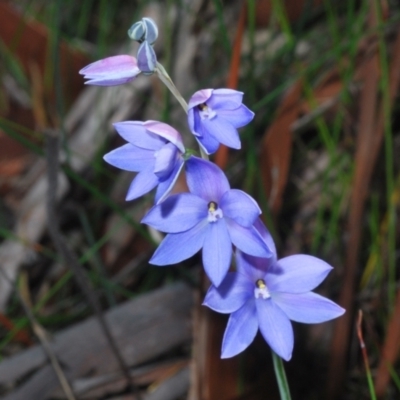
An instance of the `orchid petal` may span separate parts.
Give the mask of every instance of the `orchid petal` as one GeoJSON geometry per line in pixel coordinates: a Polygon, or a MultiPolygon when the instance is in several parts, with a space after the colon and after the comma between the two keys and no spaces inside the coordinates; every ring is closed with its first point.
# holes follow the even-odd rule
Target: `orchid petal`
{"type": "Polygon", "coordinates": [[[213,92],[213,89],[205,89],[197,91],[193,94],[189,101],[188,106],[188,110],[190,110],[199,105],[202,104],[206,103],[211,96],[213,92]]]}
{"type": "Polygon", "coordinates": [[[308,292],[313,289],[321,283],[332,269],[332,267],[324,261],[312,256],[299,254],[300,255],[294,255],[280,259],[268,275],[268,280],[267,284],[270,290],[274,292],[297,293],[301,293],[308,292]]]}
{"type": "Polygon", "coordinates": [[[189,193],[182,193],[180,194],[172,195],[161,203],[153,207],[146,215],[141,222],[151,226],[154,228],[163,232],[174,233],[184,232],[193,227],[203,220],[208,224],[207,217],[208,213],[207,204],[203,199],[189,193]]]}
{"type": "Polygon", "coordinates": [[[261,236],[273,254],[273,256],[276,262],[277,257],[277,253],[275,244],[271,235],[268,230],[265,226],[261,219],[262,218],[257,218],[257,219],[254,224],[254,226],[261,236]]]}
{"type": "Polygon", "coordinates": [[[175,264],[189,258],[199,251],[203,244],[207,229],[208,222],[204,221],[187,231],[180,233],[172,233],[167,235],[156,250],[149,263],[160,266],[175,264]]]}
{"type": "Polygon", "coordinates": [[[145,122],[144,121],[143,125],[148,131],[157,135],[172,143],[184,154],[185,150],[183,143],[182,138],[179,132],[168,124],[157,121],[149,120],[145,122]]]}
{"type": "Polygon", "coordinates": [[[197,141],[203,150],[207,155],[211,155],[217,151],[220,145],[220,142],[219,142],[214,138],[210,135],[206,134],[207,135],[196,137],[197,141]]]}
{"type": "Polygon", "coordinates": [[[324,297],[312,292],[299,294],[285,293],[273,293],[272,296],[273,301],[280,307],[290,320],[303,323],[319,323],[334,319],[342,315],[345,311],[344,309],[332,301],[324,297]]]}
{"type": "Polygon", "coordinates": [[[238,224],[230,218],[224,218],[227,222],[228,229],[231,240],[234,245],[240,250],[248,254],[260,257],[270,258],[272,254],[266,244],[263,240],[260,235],[254,227],[246,228],[238,224]]]}
{"type": "Polygon", "coordinates": [[[229,110],[237,109],[242,103],[243,97],[243,92],[238,91],[231,89],[221,88],[223,89],[214,89],[210,98],[207,102],[208,106],[215,110],[222,110],[220,109],[229,110]]]}
{"type": "Polygon", "coordinates": [[[84,84],[103,86],[113,86],[126,83],[134,79],[141,72],[137,65],[137,61],[135,58],[128,55],[120,55],[103,59],[90,64],[79,71],[80,75],[84,75],[84,79],[89,79],[84,84]]]}
{"type": "Polygon", "coordinates": [[[236,311],[244,305],[247,300],[253,298],[254,284],[245,276],[241,274],[233,272],[228,272],[221,284],[217,287],[213,286],[210,287],[205,297],[203,304],[217,312],[222,313],[231,313],[236,311]]]}
{"type": "Polygon", "coordinates": [[[126,196],[127,201],[133,200],[151,191],[155,187],[156,187],[158,183],[158,179],[156,175],[150,170],[144,170],[139,172],[131,183],[126,196]]]}
{"type": "Polygon", "coordinates": [[[176,163],[174,168],[168,178],[160,182],[157,188],[155,199],[155,203],[157,204],[163,201],[170,192],[179,176],[180,173],[184,165],[184,163],[183,159],[179,159],[176,163]]]}
{"type": "Polygon", "coordinates": [[[218,117],[227,121],[236,128],[242,127],[246,125],[253,120],[255,114],[244,105],[242,104],[241,106],[235,109],[224,109],[218,110],[218,117]]]}
{"type": "Polygon", "coordinates": [[[104,155],[104,160],[108,163],[113,166],[124,170],[138,172],[145,169],[149,170],[153,169],[155,161],[154,155],[154,151],[139,148],[129,143],[128,143],[104,155]]]}
{"type": "Polygon", "coordinates": [[[231,218],[237,223],[245,227],[249,227],[253,225],[258,217],[261,213],[261,211],[254,199],[243,191],[235,189],[231,189],[223,194],[219,205],[223,211],[225,217],[231,218]]]}
{"type": "Polygon", "coordinates": [[[258,325],[257,314],[254,300],[250,299],[238,310],[231,314],[224,334],[221,358],[230,358],[242,352],[251,344],[255,337],[258,329],[258,325]]]}
{"type": "Polygon", "coordinates": [[[255,300],[260,330],[265,340],[276,354],[288,362],[291,359],[294,342],[293,329],[288,317],[286,315],[271,299],[262,299],[260,298],[255,300]]]}
{"type": "Polygon", "coordinates": [[[253,284],[259,279],[265,280],[265,276],[275,261],[273,257],[267,258],[263,258],[251,256],[240,251],[236,251],[236,256],[237,270],[248,278],[253,284]]]}
{"type": "Polygon", "coordinates": [[[218,203],[223,194],[230,189],[229,182],[221,169],[214,164],[208,161],[206,161],[197,157],[191,156],[186,163],[186,172],[187,184],[190,191],[208,202],[213,201],[218,203]]]}
{"type": "Polygon", "coordinates": [[[171,143],[168,143],[155,153],[155,157],[154,172],[160,180],[165,179],[169,176],[175,165],[177,159],[176,157],[178,149],[171,143]]]}
{"type": "MultiPolygon", "coordinates": [[[[221,118],[220,118],[218,114],[216,118],[209,119],[205,119],[202,121],[203,129],[207,131],[208,135],[212,136],[219,142],[231,148],[237,149],[241,149],[241,144],[240,140],[239,135],[235,127],[226,120],[221,118]]],[[[206,137],[206,135],[203,136],[206,137]]]]}
{"type": "Polygon", "coordinates": [[[227,273],[231,264],[232,252],[232,246],[226,225],[224,219],[219,219],[218,221],[209,223],[203,246],[202,255],[204,268],[213,285],[218,287],[227,273]]]}
{"type": "Polygon", "coordinates": [[[165,146],[166,141],[158,135],[147,131],[145,126],[143,122],[139,121],[124,121],[113,124],[120,136],[130,143],[136,146],[141,148],[155,151],[160,149],[164,144],[165,146]]]}

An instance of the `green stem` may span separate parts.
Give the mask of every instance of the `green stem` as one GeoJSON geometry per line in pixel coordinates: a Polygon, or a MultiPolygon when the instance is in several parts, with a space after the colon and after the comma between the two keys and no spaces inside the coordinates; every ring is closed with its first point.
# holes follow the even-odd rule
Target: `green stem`
{"type": "Polygon", "coordinates": [[[286,375],[284,368],[282,359],[271,350],[272,353],[274,369],[279,389],[281,400],[291,400],[291,397],[289,387],[287,380],[286,375]]]}
{"type": "Polygon", "coordinates": [[[157,67],[155,70],[160,80],[162,81],[175,97],[181,105],[186,113],[187,113],[188,109],[188,106],[186,102],[176,87],[172,80],[163,66],[158,61],[157,63],[157,67]]]}
{"type": "MultiPolygon", "coordinates": [[[[163,66],[158,62],[157,61],[157,66],[155,70],[160,80],[162,81],[175,97],[181,105],[186,113],[188,112],[188,105],[183,97],[178,90],[167,72],[163,66]]],[[[209,159],[208,155],[204,152],[203,148],[199,145],[199,150],[202,158],[206,160],[210,160],[209,159]]]]}

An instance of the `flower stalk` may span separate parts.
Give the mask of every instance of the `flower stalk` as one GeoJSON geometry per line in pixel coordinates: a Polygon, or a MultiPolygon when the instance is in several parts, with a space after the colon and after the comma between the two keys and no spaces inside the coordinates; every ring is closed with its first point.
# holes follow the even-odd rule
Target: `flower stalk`
{"type": "Polygon", "coordinates": [[[274,370],[278,385],[280,394],[281,400],[291,400],[290,390],[289,387],[284,367],[282,358],[277,355],[274,351],[271,351],[273,360],[274,370]]]}

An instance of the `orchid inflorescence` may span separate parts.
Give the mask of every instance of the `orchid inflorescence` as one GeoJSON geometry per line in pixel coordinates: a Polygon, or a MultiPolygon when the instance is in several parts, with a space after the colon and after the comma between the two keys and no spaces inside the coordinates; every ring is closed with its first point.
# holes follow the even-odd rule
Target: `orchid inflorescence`
{"type": "Polygon", "coordinates": [[[103,156],[105,161],[118,168],[138,173],[128,189],[126,200],[133,200],[156,188],[155,204],[141,222],[167,234],[150,260],[151,264],[162,266],[178,263],[192,256],[201,249],[204,268],[211,284],[203,304],[220,313],[231,314],[225,333],[222,346],[222,358],[235,356],[250,345],[258,330],[276,354],[287,361],[291,358],[293,347],[293,332],[290,320],[305,323],[319,323],[339,317],[346,311],[333,302],[311,291],[323,281],[332,268],[325,262],[315,257],[301,254],[278,259],[273,239],[260,218],[261,211],[255,200],[243,191],[231,188],[227,178],[219,167],[208,160],[208,156],[216,152],[220,144],[240,150],[241,144],[237,129],[250,123],[255,114],[242,103],[244,93],[230,89],[205,89],[195,92],[187,105],[163,67],[157,61],[153,46],[158,36],[158,27],[152,19],[144,18],[129,29],[128,36],[140,44],[136,58],[129,55],[114,56],[92,63],[79,71],[87,79],[86,84],[104,86],[120,85],[131,81],[141,74],[148,75],[156,73],[177,98],[187,112],[188,126],[198,143],[202,158],[196,157],[193,150],[185,148],[180,132],[165,123],[156,121],[122,121],[114,124],[115,129],[127,143],[103,156]],[[182,169],[185,171],[189,192],[169,195],[182,169]],[[235,260],[235,271],[231,266],[233,256],[235,260]]]}

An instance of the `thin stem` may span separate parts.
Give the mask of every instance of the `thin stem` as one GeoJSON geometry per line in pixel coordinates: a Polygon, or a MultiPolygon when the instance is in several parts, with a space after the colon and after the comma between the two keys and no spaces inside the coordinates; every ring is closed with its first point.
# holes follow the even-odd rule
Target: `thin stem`
{"type": "Polygon", "coordinates": [[[279,356],[275,354],[275,352],[271,350],[272,354],[274,369],[279,389],[281,400],[291,400],[291,397],[289,387],[286,376],[282,360],[279,356]]]}
{"type": "MultiPolygon", "coordinates": [[[[181,105],[186,113],[188,113],[188,105],[179,91],[176,87],[169,75],[163,66],[158,62],[157,61],[157,66],[155,70],[160,80],[162,81],[175,97],[181,105]]],[[[200,145],[199,146],[199,150],[202,158],[206,160],[210,160],[208,156],[200,145]]]]}
{"type": "Polygon", "coordinates": [[[186,113],[188,112],[188,106],[186,102],[176,87],[172,80],[163,66],[158,62],[157,63],[157,67],[155,70],[160,80],[162,81],[175,97],[181,105],[186,113]]]}

